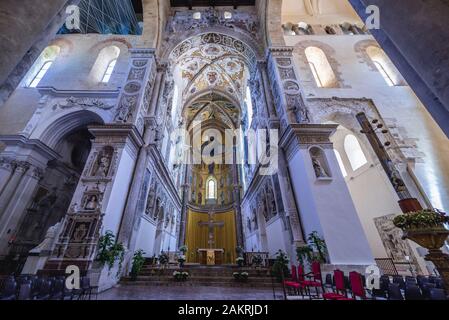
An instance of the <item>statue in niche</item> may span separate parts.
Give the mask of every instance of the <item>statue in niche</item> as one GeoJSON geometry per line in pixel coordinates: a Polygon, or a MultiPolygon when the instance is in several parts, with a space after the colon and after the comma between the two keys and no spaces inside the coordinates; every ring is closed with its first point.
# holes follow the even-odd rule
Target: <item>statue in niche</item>
{"type": "Polygon", "coordinates": [[[247,217],[247,228],[249,232],[252,232],[251,220],[250,217],[247,217]]]}
{"type": "Polygon", "coordinates": [[[76,226],[74,231],[72,235],[72,239],[70,240],[78,241],[82,241],[86,238],[88,231],[88,224],[86,223],[81,223],[76,226]]]}
{"type": "Polygon", "coordinates": [[[203,193],[199,192],[198,197],[198,204],[201,205],[202,203],[202,194],[203,193]]]}
{"type": "Polygon", "coordinates": [[[258,223],[256,211],[254,209],[252,217],[253,229],[253,230],[257,230],[258,228],[258,223]]]}
{"type": "Polygon", "coordinates": [[[153,185],[150,189],[147,199],[147,203],[145,211],[146,215],[147,213],[148,215],[153,207],[155,195],[155,191],[153,187],[153,185]]]}
{"type": "Polygon", "coordinates": [[[191,194],[191,200],[194,204],[196,201],[196,194],[194,189],[191,194]]]}
{"type": "Polygon", "coordinates": [[[203,186],[203,181],[202,177],[199,177],[199,188],[202,188],[203,186]]]}
{"type": "Polygon", "coordinates": [[[314,170],[317,178],[328,178],[329,176],[324,169],[321,164],[321,163],[318,158],[314,157],[313,156],[312,161],[314,170]]]}
{"type": "Polygon", "coordinates": [[[93,173],[93,176],[107,177],[109,173],[110,165],[111,167],[112,152],[112,148],[107,147],[103,150],[102,150],[98,157],[96,168],[93,173]]]}
{"type": "Polygon", "coordinates": [[[224,178],[225,177],[221,176],[220,181],[220,188],[223,188],[224,186],[224,178]]]}
{"type": "Polygon", "coordinates": [[[85,210],[93,211],[97,209],[98,207],[98,199],[97,195],[91,195],[88,199],[85,206],[85,210]]]}

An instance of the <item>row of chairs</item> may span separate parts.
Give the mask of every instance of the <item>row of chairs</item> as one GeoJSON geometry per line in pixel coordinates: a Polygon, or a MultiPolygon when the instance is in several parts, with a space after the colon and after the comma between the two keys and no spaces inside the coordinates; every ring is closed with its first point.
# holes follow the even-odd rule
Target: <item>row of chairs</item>
{"type": "Polygon", "coordinates": [[[430,276],[431,277],[418,276],[417,278],[411,277],[394,276],[391,281],[390,277],[385,275],[380,277],[380,289],[370,290],[365,289],[365,276],[355,271],[350,272],[348,277],[340,270],[336,270],[331,274],[327,274],[323,283],[320,264],[314,261],[311,266],[311,272],[306,274],[302,266],[291,266],[291,278],[283,281],[284,289],[290,293],[297,295],[321,298],[328,300],[379,299],[400,300],[447,300],[444,289],[442,278],[430,276]],[[313,287],[315,294],[310,294],[313,287]]]}
{"type": "Polygon", "coordinates": [[[372,295],[378,298],[387,298],[391,300],[445,300],[447,299],[445,294],[443,282],[441,278],[432,276],[427,277],[420,275],[415,278],[410,276],[405,277],[399,276],[393,276],[392,279],[386,275],[380,277],[380,288],[373,290],[372,295]]]}
{"type": "Polygon", "coordinates": [[[52,277],[40,277],[33,275],[21,275],[17,277],[9,276],[4,281],[0,296],[0,300],[78,300],[91,299],[92,294],[94,287],[91,286],[89,277],[80,277],[80,289],[68,289],[66,285],[66,279],[64,276],[52,277]]]}

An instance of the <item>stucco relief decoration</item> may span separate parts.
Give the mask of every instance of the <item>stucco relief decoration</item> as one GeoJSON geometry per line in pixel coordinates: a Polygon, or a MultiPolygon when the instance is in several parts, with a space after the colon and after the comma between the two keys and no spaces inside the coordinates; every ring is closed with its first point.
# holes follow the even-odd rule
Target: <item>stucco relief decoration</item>
{"type": "Polygon", "coordinates": [[[247,32],[258,38],[258,25],[256,13],[250,12],[251,11],[243,12],[231,11],[231,17],[226,18],[224,14],[226,10],[220,10],[212,8],[199,11],[201,15],[200,19],[193,19],[194,12],[190,11],[186,12],[176,12],[174,16],[169,19],[167,27],[169,32],[173,33],[197,29],[198,28],[204,28],[212,26],[221,26],[235,30],[239,30],[247,32]]]}
{"type": "Polygon", "coordinates": [[[115,120],[117,122],[127,123],[132,117],[137,104],[138,96],[130,96],[124,95],[122,98],[116,113],[115,120]]]}
{"type": "Polygon", "coordinates": [[[113,104],[109,104],[99,99],[93,98],[82,98],[70,97],[63,100],[64,101],[57,102],[54,106],[54,108],[66,109],[73,108],[83,108],[81,109],[97,108],[105,110],[107,110],[111,109],[115,106],[113,104]]]}

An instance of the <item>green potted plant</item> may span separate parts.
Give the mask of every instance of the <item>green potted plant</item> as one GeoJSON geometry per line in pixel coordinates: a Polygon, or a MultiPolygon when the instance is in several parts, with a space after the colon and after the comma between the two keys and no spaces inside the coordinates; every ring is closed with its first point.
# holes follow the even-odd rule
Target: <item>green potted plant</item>
{"type": "Polygon", "coordinates": [[[182,268],[184,267],[184,264],[186,260],[186,256],[183,254],[182,254],[178,256],[178,259],[179,267],[182,268]]]}
{"type": "Polygon", "coordinates": [[[180,282],[182,281],[186,281],[189,277],[189,273],[184,271],[184,272],[179,271],[175,271],[173,272],[173,276],[175,280],[176,281],[180,282]]]}
{"type": "Polygon", "coordinates": [[[327,261],[327,247],[325,241],[319,236],[317,231],[313,231],[313,232],[309,234],[308,239],[309,244],[313,251],[312,259],[321,263],[326,263],[327,261]]]}
{"type": "Polygon", "coordinates": [[[299,264],[303,266],[305,265],[305,263],[309,262],[312,260],[313,250],[309,245],[304,245],[296,248],[297,258],[299,264]]]}
{"type": "Polygon", "coordinates": [[[252,263],[256,268],[261,266],[263,262],[262,256],[259,254],[254,256],[253,255],[252,262],[252,263]]]}
{"type": "Polygon", "coordinates": [[[286,254],[281,250],[279,250],[276,255],[276,258],[272,268],[272,275],[276,277],[279,282],[280,282],[284,279],[289,276],[289,270],[288,263],[289,265],[289,260],[286,254]]]}
{"type": "Polygon", "coordinates": [[[248,280],[249,276],[248,272],[235,272],[234,271],[233,276],[236,281],[246,282],[248,280]]]}
{"type": "Polygon", "coordinates": [[[168,254],[163,251],[162,251],[158,258],[159,263],[161,266],[166,267],[167,266],[169,262],[169,258],[168,254]]]}
{"type": "Polygon", "coordinates": [[[446,291],[449,290],[449,256],[441,251],[441,247],[443,247],[449,235],[449,231],[444,224],[449,224],[449,218],[445,213],[432,210],[425,209],[419,211],[411,212],[399,215],[393,220],[395,226],[403,230],[403,237],[411,240],[423,247],[427,249],[429,253],[425,256],[425,259],[433,263],[441,276],[445,285],[446,291]]]}
{"type": "Polygon", "coordinates": [[[244,263],[244,258],[240,256],[236,258],[236,262],[238,266],[239,267],[243,267],[244,263]]]}
{"type": "Polygon", "coordinates": [[[110,270],[118,260],[119,262],[117,274],[118,276],[120,274],[125,251],[123,244],[116,242],[114,234],[110,231],[106,231],[106,233],[99,238],[97,258],[95,259],[103,265],[107,265],[110,270]]]}
{"type": "Polygon", "coordinates": [[[135,281],[141,271],[141,270],[145,263],[145,258],[144,256],[145,252],[141,249],[140,249],[136,251],[133,256],[131,272],[131,277],[132,281],[135,281]]]}

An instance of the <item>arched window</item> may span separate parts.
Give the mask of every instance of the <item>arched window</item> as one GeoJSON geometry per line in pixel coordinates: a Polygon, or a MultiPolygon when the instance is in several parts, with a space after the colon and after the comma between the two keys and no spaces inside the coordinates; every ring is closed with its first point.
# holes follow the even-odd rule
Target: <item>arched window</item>
{"type": "Polygon", "coordinates": [[[253,108],[251,92],[249,85],[246,88],[246,95],[245,100],[247,108],[248,124],[248,126],[250,126],[253,118],[253,108]]]}
{"type": "Polygon", "coordinates": [[[344,177],[348,176],[347,175],[347,172],[344,165],[342,158],[338,150],[334,149],[334,152],[336,156],[337,160],[338,163],[343,176],[344,177]]]}
{"type": "Polygon", "coordinates": [[[47,72],[53,63],[53,61],[48,61],[44,63],[44,64],[34,78],[30,84],[29,87],[34,88],[36,88],[39,83],[47,72]]]}
{"type": "Polygon", "coordinates": [[[393,86],[402,85],[404,81],[403,81],[401,76],[392,63],[381,48],[374,46],[369,46],[366,50],[366,52],[378,70],[381,74],[385,81],[389,86],[393,86]]]}
{"type": "Polygon", "coordinates": [[[217,197],[217,193],[216,186],[217,188],[216,180],[212,177],[208,179],[207,184],[207,199],[216,199],[217,197]]]}
{"type": "Polygon", "coordinates": [[[232,15],[233,16],[231,12],[227,11],[225,11],[224,14],[224,18],[227,19],[232,19],[232,15]]]}
{"type": "Polygon", "coordinates": [[[25,82],[24,85],[35,89],[48,71],[59,54],[60,52],[60,46],[49,46],[43,51],[34,64],[29,73],[25,78],[25,82]]]}
{"type": "Polygon", "coordinates": [[[353,171],[355,171],[360,168],[368,162],[359,142],[355,136],[353,135],[347,135],[345,138],[344,144],[344,148],[351,165],[353,171]]]}
{"type": "Polygon", "coordinates": [[[324,52],[320,48],[316,47],[309,47],[305,49],[305,54],[310,67],[312,73],[315,79],[316,83],[318,87],[337,87],[338,82],[330,64],[324,52]]]}
{"type": "Polygon", "coordinates": [[[102,80],[103,83],[108,83],[112,75],[114,69],[117,62],[117,59],[115,59],[111,61],[108,66],[102,80]]]}
{"type": "Polygon", "coordinates": [[[193,19],[198,20],[202,19],[201,18],[201,12],[195,12],[193,15],[193,19]]]}
{"type": "Polygon", "coordinates": [[[89,77],[92,82],[96,83],[100,82],[104,83],[108,83],[110,79],[116,65],[118,58],[120,54],[120,49],[116,46],[109,46],[104,48],[100,51],[96,60],[91,70],[89,77]]]}

